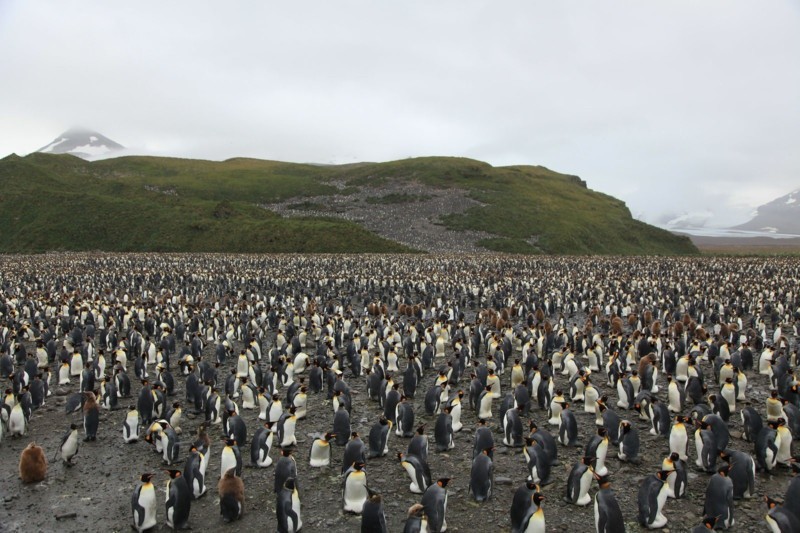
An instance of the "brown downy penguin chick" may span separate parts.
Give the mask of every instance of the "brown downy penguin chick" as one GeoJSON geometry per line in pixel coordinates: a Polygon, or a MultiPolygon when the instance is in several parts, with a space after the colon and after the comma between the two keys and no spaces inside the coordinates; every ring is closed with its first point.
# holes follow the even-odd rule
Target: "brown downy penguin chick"
{"type": "Polygon", "coordinates": [[[47,460],[42,448],[32,441],[22,452],[20,456],[19,471],[19,475],[23,483],[33,483],[42,481],[45,479],[47,471],[47,460]]]}
{"type": "Polygon", "coordinates": [[[239,519],[243,515],[244,497],[244,484],[241,478],[235,476],[235,468],[230,468],[225,473],[218,483],[218,490],[220,498],[220,511],[224,521],[227,523],[239,519]]]}

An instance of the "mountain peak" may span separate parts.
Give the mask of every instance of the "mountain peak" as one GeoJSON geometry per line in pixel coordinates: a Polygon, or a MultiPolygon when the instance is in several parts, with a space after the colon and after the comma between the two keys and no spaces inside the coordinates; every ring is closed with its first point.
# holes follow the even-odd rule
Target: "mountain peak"
{"type": "Polygon", "coordinates": [[[95,131],[81,127],[73,127],[64,132],[57,137],[49,144],[39,149],[38,152],[56,154],[71,154],[89,160],[101,158],[110,155],[115,152],[124,149],[124,146],[95,131]]]}
{"type": "Polygon", "coordinates": [[[751,220],[734,228],[743,230],[796,235],[800,235],[800,224],[798,220],[798,211],[800,207],[800,188],[758,207],[751,220]]]}

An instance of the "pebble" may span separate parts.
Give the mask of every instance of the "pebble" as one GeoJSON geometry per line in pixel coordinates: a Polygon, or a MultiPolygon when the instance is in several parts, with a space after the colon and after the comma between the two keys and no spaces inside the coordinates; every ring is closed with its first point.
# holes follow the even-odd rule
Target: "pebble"
{"type": "Polygon", "coordinates": [[[500,485],[511,485],[512,483],[512,479],[507,477],[495,477],[495,484],[500,485]]]}

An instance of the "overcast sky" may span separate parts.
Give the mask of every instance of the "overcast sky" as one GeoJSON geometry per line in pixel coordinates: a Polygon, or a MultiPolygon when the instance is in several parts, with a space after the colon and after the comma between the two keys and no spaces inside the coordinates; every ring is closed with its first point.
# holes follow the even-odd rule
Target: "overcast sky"
{"type": "Polygon", "coordinates": [[[800,187],[800,4],[797,0],[521,1],[309,1],[275,2],[0,0],[0,154],[33,152],[73,125],[94,129],[138,153],[217,159],[242,156],[300,162],[336,163],[387,160],[426,155],[465,156],[497,164],[536,164],[583,177],[590,188],[624,199],[635,216],[653,222],[684,212],[713,214],[711,226],[745,222],[754,207],[800,187]]]}

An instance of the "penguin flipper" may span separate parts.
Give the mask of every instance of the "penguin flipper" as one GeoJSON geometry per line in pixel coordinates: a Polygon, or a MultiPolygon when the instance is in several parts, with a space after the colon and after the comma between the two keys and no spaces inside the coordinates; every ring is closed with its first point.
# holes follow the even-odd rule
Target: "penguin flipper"
{"type": "Polygon", "coordinates": [[[655,520],[657,516],[658,512],[658,491],[654,490],[651,490],[648,496],[648,505],[649,509],[648,518],[648,524],[652,524],[655,520]]]}
{"type": "Polygon", "coordinates": [[[141,490],[141,486],[136,488],[136,490],[132,496],[132,511],[134,520],[134,524],[137,529],[141,527],[144,521],[145,515],[145,510],[139,503],[139,498],[141,490]]]}
{"type": "Polygon", "coordinates": [[[298,527],[299,519],[297,515],[293,510],[291,502],[287,501],[288,502],[284,502],[284,512],[287,519],[287,526],[289,518],[292,522],[292,531],[297,531],[298,527]]]}

